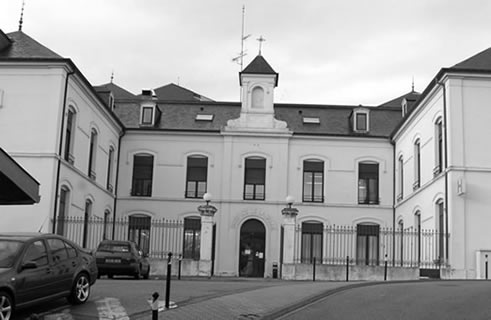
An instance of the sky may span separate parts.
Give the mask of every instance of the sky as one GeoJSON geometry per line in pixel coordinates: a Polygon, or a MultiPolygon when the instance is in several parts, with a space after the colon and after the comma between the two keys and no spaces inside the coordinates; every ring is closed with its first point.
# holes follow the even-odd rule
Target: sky
{"type": "MultiPolygon", "coordinates": [[[[114,83],[135,94],[146,88],[156,88],[173,82],[216,101],[240,101],[239,79],[240,65],[232,60],[241,53],[243,7],[245,7],[244,36],[250,35],[244,42],[244,68],[259,52],[259,36],[267,40],[262,43],[262,55],[279,75],[279,82],[275,92],[275,102],[288,103],[355,105],[378,105],[411,91],[413,80],[415,91],[421,92],[442,67],[449,67],[491,46],[491,0],[371,0],[82,0],[25,0],[22,31],[58,54],[73,61],[93,86],[108,83],[114,72],[114,83]]],[[[22,0],[0,0],[0,29],[6,33],[18,30],[22,0]]]]}

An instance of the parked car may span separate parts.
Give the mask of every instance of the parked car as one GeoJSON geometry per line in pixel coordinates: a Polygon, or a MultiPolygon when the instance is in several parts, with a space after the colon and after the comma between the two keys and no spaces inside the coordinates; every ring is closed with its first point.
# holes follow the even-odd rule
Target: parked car
{"type": "Polygon", "coordinates": [[[143,278],[148,280],[150,272],[150,265],[147,254],[142,251],[135,242],[130,241],[104,240],[99,244],[95,254],[97,265],[99,272],[99,276],[106,275],[111,278],[115,275],[126,275],[133,276],[137,279],[143,278]]]}
{"type": "Polygon", "coordinates": [[[52,234],[32,233],[0,233],[0,319],[12,319],[15,310],[62,297],[66,297],[71,304],[80,304],[85,302],[89,299],[91,285],[95,283],[97,276],[97,268],[94,255],[64,237],[52,234]]]}

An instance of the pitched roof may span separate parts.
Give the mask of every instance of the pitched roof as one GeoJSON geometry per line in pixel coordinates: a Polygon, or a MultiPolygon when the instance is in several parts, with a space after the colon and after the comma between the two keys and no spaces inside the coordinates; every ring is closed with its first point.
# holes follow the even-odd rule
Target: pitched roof
{"type": "Polygon", "coordinates": [[[154,89],[154,91],[158,99],[158,100],[173,101],[214,101],[202,95],[180,86],[173,83],[169,84],[165,85],[158,88],[154,89]]]}
{"type": "Polygon", "coordinates": [[[112,83],[108,83],[97,86],[94,86],[94,89],[99,93],[106,91],[108,92],[112,92],[115,99],[115,100],[126,99],[135,99],[138,97],[121,87],[111,82],[112,83]]]}
{"type": "Polygon", "coordinates": [[[379,107],[396,108],[400,110],[402,105],[402,102],[405,98],[407,101],[409,106],[410,106],[415,103],[421,94],[415,91],[411,91],[411,92],[405,94],[389,101],[379,105],[379,107]]]}
{"type": "Polygon", "coordinates": [[[249,64],[244,70],[239,73],[239,77],[240,83],[241,85],[241,75],[244,74],[268,74],[275,75],[276,77],[275,85],[277,86],[278,84],[278,80],[279,76],[277,72],[274,71],[274,70],[268,63],[261,55],[257,55],[249,64]]]}
{"type": "Polygon", "coordinates": [[[3,48],[0,52],[0,58],[31,58],[54,59],[58,59],[62,58],[61,56],[44,46],[27,35],[21,31],[17,31],[10,33],[6,34],[10,40],[11,44],[3,48]]]}
{"type": "Polygon", "coordinates": [[[491,71],[491,48],[488,48],[477,54],[472,56],[469,58],[459,63],[458,63],[449,69],[468,69],[485,71],[486,70],[491,71]]]}

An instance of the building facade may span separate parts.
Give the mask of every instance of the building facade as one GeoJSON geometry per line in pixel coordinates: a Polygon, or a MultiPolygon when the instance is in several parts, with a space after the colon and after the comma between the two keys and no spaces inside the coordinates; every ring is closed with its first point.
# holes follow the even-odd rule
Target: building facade
{"type": "Polygon", "coordinates": [[[115,236],[116,219],[126,219],[127,235],[152,256],[164,256],[163,239],[154,222],[164,219],[182,222],[176,252],[199,274],[199,261],[211,261],[209,271],[216,275],[274,277],[275,266],[287,263],[328,263],[340,238],[331,238],[332,234],[350,234],[352,241],[345,245],[356,265],[378,265],[388,258],[395,265],[420,267],[422,261],[432,261],[446,278],[482,278],[490,238],[485,231],[487,223],[489,158],[480,141],[486,134],[486,118],[491,115],[485,108],[490,92],[491,56],[485,51],[451,68],[442,69],[421,95],[413,91],[378,106],[311,105],[275,103],[274,90],[279,84],[279,75],[260,54],[239,74],[240,102],[218,102],[173,84],[135,95],[112,83],[93,87],[72,62],[54,53],[19,31],[2,35],[0,51],[0,145],[40,182],[41,202],[29,207],[8,207],[8,224],[1,224],[0,229],[41,230],[69,235],[66,217],[80,217],[84,223],[81,244],[91,247],[97,237],[86,221],[103,221],[104,236],[115,236]],[[292,219],[293,230],[287,229],[283,208],[292,206],[299,211],[292,219]],[[429,247],[421,246],[424,230],[436,230],[429,247]],[[217,210],[207,218],[199,208],[207,200],[217,210]],[[212,239],[209,248],[202,248],[203,238],[212,239]],[[291,245],[292,255],[285,251],[291,245]],[[207,192],[212,198],[202,199],[207,192]]]}

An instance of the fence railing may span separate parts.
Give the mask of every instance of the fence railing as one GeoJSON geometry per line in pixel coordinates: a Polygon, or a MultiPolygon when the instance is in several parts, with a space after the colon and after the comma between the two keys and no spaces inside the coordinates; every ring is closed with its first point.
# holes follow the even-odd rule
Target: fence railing
{"type": "Polygon", "coordinates": [[[315,231],[307,229],[302,232],[302,225],[298,224],[295,231],[295,242],[294,263],[313,263],[315,257],[316,263],[336,265],[346,264],[348,256],[350,264],[365,265],[384,265],[386,260],[389,266],[432,268],[439,268],[445,264],[445,248],[448,244],[449,235],[435,230],[416,230],[412,228],[404,229],[380,228],[376,226],[369,226],[373,228],[361,228],[364,226],[345,226],[327,225],[315,231]]]}
{"type": "Polygon", "coordinates": [[[94,216],[87,219],[83,217],[70,217],[72,216],[61,219],[57,219],[57,226],[58,233],[63,235],[83,247],[90,249],[95,249],[100,242],[105,239],[122,240],[132,240],[139,244],[140,248],[154,258],[166,258],[168,252],[172,252],[174,256],[182,255],[184,234],[184,221],[163,219],[138,218],[134,219],[130,218],[118,218],[114,219],[110,218],[105,219],[94,216]]]}

